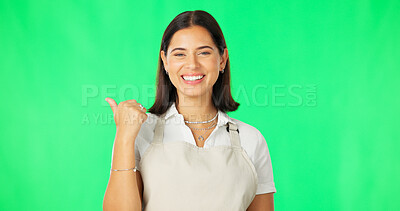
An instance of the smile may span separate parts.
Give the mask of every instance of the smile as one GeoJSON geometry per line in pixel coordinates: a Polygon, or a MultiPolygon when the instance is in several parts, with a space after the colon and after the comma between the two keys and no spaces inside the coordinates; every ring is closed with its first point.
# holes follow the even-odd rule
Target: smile
{"type": "Polygon", "coordinates": [[[204,76],[205,75],[200,75],[196,76],[182,76],[183,79],[187,81],[194,81],[202,79],[204,76]]]}
{"type": "Polygon", "coordinates": [[[206,75],[198,74],[196,75],[181,75],[181,79],[182,78],[184,83],[188,84],[193,85],[201,83],[204,79],[206,75]]]}

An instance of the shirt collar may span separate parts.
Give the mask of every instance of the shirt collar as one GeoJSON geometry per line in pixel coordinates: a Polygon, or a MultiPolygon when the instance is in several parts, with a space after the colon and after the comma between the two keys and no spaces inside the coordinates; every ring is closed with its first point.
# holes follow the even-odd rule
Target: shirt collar
{"type": "MultiPolygon", "coordinates": [[[[218,121],[217,125],[220,126],[225,125],[229,122],[234,123],[232,119],[224,112],[218,109],[218,121]]],[[[165,120],[169,119],[170,117],[177,116],[181,116],[182,118],[180,119],[183,119],[183,117],[177,110],[175,103],[175,102],[167,109],[165,117],[165,120]]]]}

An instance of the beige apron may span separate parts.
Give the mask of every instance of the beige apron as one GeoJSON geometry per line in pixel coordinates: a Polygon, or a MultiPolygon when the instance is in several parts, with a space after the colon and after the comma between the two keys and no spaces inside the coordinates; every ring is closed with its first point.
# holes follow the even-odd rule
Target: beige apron
{"type": "Polygon", "coordinates": [[[143,210],[149,211],[245,211],[254,199],[256,193],[258,180],[255,168],[251,161],[241,146],[237,129],[237,125],[230,122],[227,129],[230,134],[231,146],[217,146],[210,148],[204,148],[196,146],[187,142],[178,141],[163,143],[163,136],[165,121],[165,113],[158,120],[155,129],[154,139],[149,147],[144,154],[139,164],[144,187],[143,196],[143,210]]]}

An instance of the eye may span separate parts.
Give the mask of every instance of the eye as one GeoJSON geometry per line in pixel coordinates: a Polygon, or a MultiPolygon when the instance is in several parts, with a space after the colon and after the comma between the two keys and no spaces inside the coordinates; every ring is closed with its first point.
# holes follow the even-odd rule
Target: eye
{"type": "Polygon", "coordinates": [[[208,52],[203,52],[200,54],[207,55],[211,53],[208,52]]]}
{"type": "Polygon", "coordinates": [[[185,55],[183,54],[175,54],[174,56],[185,55]]]}

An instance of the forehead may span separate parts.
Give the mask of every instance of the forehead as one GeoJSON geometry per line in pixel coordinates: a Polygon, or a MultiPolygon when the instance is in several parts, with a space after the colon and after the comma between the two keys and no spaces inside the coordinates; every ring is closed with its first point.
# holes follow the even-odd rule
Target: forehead
{"type": "Polygon", "coordinates": [[[171,40],[169,47],[171,49],[175,47],[192,48],[196,48],[201,45],[211,45],[209,46],[215,47],[211,36],[207,29],[203,27],[199,26],[192,26],[192,27],[179,30],[179,31],[175,32],[171,40]]]}

